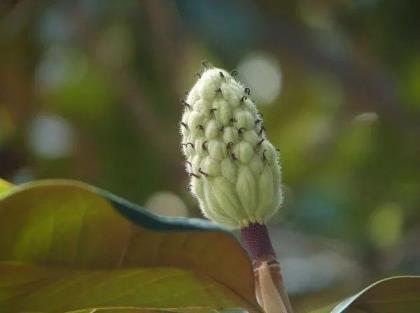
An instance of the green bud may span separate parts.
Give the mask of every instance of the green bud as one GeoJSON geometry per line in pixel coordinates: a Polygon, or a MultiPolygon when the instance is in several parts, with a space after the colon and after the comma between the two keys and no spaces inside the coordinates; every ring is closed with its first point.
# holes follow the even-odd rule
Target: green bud
{"type": "Polygon", "coordinates": [[[181,125],[181,132],[183,140],[182,149],[187,161],[186,169],[191,178],[191,191],[198,200],[202,211],[205,216],[218,223],[231,228],[243,228],[252,223],[265,223],[280,207],[282,197],[280,185],[280,169],[277,151],[265,136],[262,119],[254,103],[249,97],[249,90],[224,70],[216,68],[206,69],[188,95],[181,125]]]}

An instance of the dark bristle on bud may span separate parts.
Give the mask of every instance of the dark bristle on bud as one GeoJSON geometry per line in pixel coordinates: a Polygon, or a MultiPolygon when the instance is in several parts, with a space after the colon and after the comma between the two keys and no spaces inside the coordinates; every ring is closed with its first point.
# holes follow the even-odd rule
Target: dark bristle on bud
{"type": "Polygon", "coordinates": [[[264,150],[262,154],[262,160],[265,161],[268,159],[266,157],[265,154],[267,150],[264,150]]]}
{"type": "Polygon", "coordinates": [[[190,174],[189,172],[189,176],[195,177],[195,178],[199,179],[200,177],[200,176],[191,172],[190,174]]]}
{"type": "Polygon", "coordinates": [[[266,130],[264,126],[261,126],[261,127],[258,133],[259,136],[263,136],[262,135],[265,131],[266,130]]]}
{"type": "Polygon", "coordinates": [[[203,60],[201,63],[202,67],[206,69],[208,69],[212,67],[210,63],[206,60],[203,60]]]}
{"type": "Polygon", "coordinates": [[[253,261],[255,261],[265,257],[275,257],[275,253],[271,243],[266,225],[258,223],[252,223],[247,226],[241,229],[241,235],[245,245],[253,261]]]}
{"type": "Polygon", "coordinates": [[[189,103],[188,103],[183,99],[181,99],[181,102],[182,104],[190,109],[191,109],[191,107],[189,103]]]}
{"type": "Polygon", "coordinates": [[[207,177],[208,177],[208,173],[207,173],[201,170],[203,169],[199,168],[198,172],[207,177]]]}
{"type": "Polygon", "coordinates": [[[208,148],[207,147],[208,141],[204,141],[202,144],[202,150],[208,152],[208,148]]]}
{"type": "Polygon", "coordinates": [[[244,90],[247,95],[250,95],[250,89],[249,88],[245,88],[245,90],[244,90]]]}

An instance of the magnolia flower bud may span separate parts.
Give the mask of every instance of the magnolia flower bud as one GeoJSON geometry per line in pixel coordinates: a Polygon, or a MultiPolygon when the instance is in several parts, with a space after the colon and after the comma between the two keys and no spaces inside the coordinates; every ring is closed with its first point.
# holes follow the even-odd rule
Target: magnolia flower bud
{"type": "Polygon", "coordinates": [[[265,131],[261,117],[254,103],[249,97],[250,91],[224,70],[216,68],[210,68],[204,72],[189,93],[187,98],[184,102],[185,108],[181,123],[182,149],[187,160],[186,168],[191,178],[191,191],[196,197],[205,216],[218,223],[231,228],[243,228],[253,223],[263,223],[277,211],[280,205],[282,197],[280,186],[280,170],[277,151],[265,136],[265,131]]]}

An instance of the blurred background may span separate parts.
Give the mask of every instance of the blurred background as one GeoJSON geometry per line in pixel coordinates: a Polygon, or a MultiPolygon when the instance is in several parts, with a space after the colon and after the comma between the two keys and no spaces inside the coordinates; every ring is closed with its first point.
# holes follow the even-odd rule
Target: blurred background
{"type": "Polygon", "coordinates": [[[193,84],[203,59],[229,70],[237,70],[241,81],[250,88],[264,117],[269,138],[281,151],[285,197],[283,208],[270,227],[283,268],[286,282],[298,313],[333,302],[382,277],[404,274],[420,274],[420,1],[347,0],[251,1],[115,1],[81,0],[77,1],[2,1],[0,7],[0,176],[15,183],[45,178],[69,178],[85,181],[115,193],[160,214],[195,217],[201,216],[197,204],[187,191],[188,178],[183,169],[178,124],[183,108],[179,101],[193,84]]]}

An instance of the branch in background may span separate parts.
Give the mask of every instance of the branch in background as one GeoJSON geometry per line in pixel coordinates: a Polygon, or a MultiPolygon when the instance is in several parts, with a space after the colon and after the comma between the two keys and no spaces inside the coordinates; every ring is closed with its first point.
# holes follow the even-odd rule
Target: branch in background
{"type": "Polygon", "coordinates": [[[162,151],[162,155],[166,161],[170,162],[173,158],[174,147],[173,143],[178,141],[174,134],[167,131],[159,118],[155,115],[151,99],[146,95],[144,85],[140,80],[136,79],[128,72],[126,68],[117,68],[107,65],[100,61],[96,54],[97,33],[82,12],[77,11],[75,18],[77,19],[80,29],[79,33],[81,37],[81,42],[90,58],[90,60],[105,72],[104,77],[108,77],[112,85],[115,86],[123,100],[122,104],[126,106],[136,121],[135,126],[138,131],[137,133],[143,138],[153,138],[152,144],[156,145],[157,151],[162,151]]]}
{"type": "MultiPolygon", "coordinates": [[[[175,188],[180,188],[179,184],[180,178],[183,172],[183,165],[180,160],[176,157],[179,153],[178,146],[178,129],[169,131],[161,119],[155,115],[153,101],[147,94],[145,84],[141,81],[139,77],[135,78],[132,72],[125,68],[121,68],[110,66],[101,61],[101,57],[97,57],[96,50],[96,44],[98,40],[98,33],[90,22],[85,14],[80,10],[75,10],[74,17],[80,29],[78,33],[80,37],[80,41],[91,61],[101,69],[104,73],[104,77],[110,79],[110,85],[113,85],[121,98],[121,103],[135,122],[136,135],[144,142],[146,139],[153,138],[153,140],[147,140],[148,144],[153,145],[153,149],[162,161],[162,171],[167,172],[167,180],[175,188]]],[[[173,101],[179,106],[179,101],[175,100],[173,101]]]]}
{"type": "Polygon", "coordinates": [[[182,60],[183,54],[182,56],[183,37],[178,38],[179,31],[181,27],[174,3],[160,0],[156,1],[150,0],[140,1],[140,3],[145,9],[146,14],[150,20],[150,26],[153,34],[149,37],[154,40],[151,45],[155,55],[159,58],[155,63],[157,69],[160,77],[164,77],[169,81],[173,83],[168,85],[171,96],[176,96],[177,92],[176,86],[178,81],[179,76],[177,72],[178,65],[183,63],[182,60]]]}
{"type": "Polygon", "coordinates": [[[20,0],[3,0],[1,1],[0,2],[0,17],[3,17],[10,13],[19,1],[20,0]]]}

